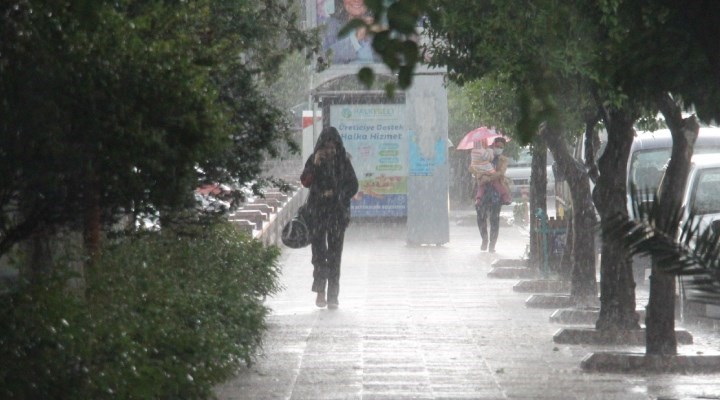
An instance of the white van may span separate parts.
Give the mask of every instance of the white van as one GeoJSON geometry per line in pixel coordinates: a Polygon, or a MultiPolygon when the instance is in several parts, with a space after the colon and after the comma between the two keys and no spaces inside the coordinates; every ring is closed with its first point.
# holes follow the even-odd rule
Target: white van
{"type": "MultiPolygon", "coordinates": [[[[632,216],[631,189],[633,185],[639,190],[649,190],[651,194],[657,190],[672,151],[672,137],[668,128],[650,132],[641,131],[637,133],[632,143],[628,160],[627,173],[627,201],[628,213],[632,216]]],[[[720,153],[720,127],[701,127],[694,149],[694,154],[713,153],[720,153]]],[[[569,191],[566,182],[556,179],[556,202],[559,215],[563,215],[566,207],[571,207],[569,191]]],[[[634,257],[633,262],[633,267],[635,282],[639,285],[645,284],[647,270],[651,265],[648,257],[634,257]]],[[[574,150],[574,156],[579,160],[584,161],[584,138],[580,137],[576,143],[574,150]]],[[[603,131],[600,135],[600,145],[596,151],[595,160],[599,159],[605,147],[608,135],[603,131]]]]}
{"type": "MultiPolygon", "coordinates": [[[[627,200],[628,212],[632,217],[632,184],[638,190],[655,193],[659,186],[672,151],[672,137],[668,128],[652,132],[641,132],[634,139],[630,152],[627,171],[627,200]]],[[[714,127],[702,127],[694,147],[694,154],[720,153],[720,128],[714,127]]],[[[636,284],[645,285],[648,269],[652,266],[649,257],[634,257],[633,262],[633,271],[636,284]]]]}
{"type": "MultiPolygon", "coordinates": [[[[701,154],[693,155],[686,185],[682,188],[683,198],[682,202],[683,212],[682,223],[686,222],[692,214],[699,222],[700,232],[710,229],[720,230],[720,151],[716,154],[701,154]]],[[[695,316],[715,318],[720,317],[720,307],[716,306],[700,304],[689,304],[685,301],[683,289],[682,304],[684,318],[689,313],[695,316]]],[[[680,282],[690,280],[693,278],[683,278],[680,282]]]]}
{"type": "MultiPolygon", "coordinates": [[[[640,132],[634,139],[630,152],[627,171],[627,190],[629,213],[631,209],[631,188],[633,184],[637,190],[649,190],[649,193],[654,193],[657,189],[671,155],[672,145],[672,136],[667,128],[652,132],[640,132]]],[[[702,127],[694,147],[694,154],[715,153],[720,153],[720,127],[702,127]]]]}
{"type": "MultiPolygon", "coordinates": [[[[627,169],[627,187],[628,211],[630,211],[631,189],[633,183],[638,190],[648,190],[652,193],[657,189],[672,150],[672,137],[668,128],[650,132],[641,131],[636,134],[630,150],[627,169]]],[[[720,127],[701,127],[694,151],[695,154],[710,153],[720,153],[720,127]]],[[[569,191],[564,180],[556,179],[556,189],[558,209],[571,208],[569,191]]],[[[584,137],[577,140],[573,154],[576,159],[584,163],[584,137]]],[[[607,140],[607,134],[603,131],[600,135],[601,144],[596,151],[595,160],[597,161],[602,154],[607,140]]]]}

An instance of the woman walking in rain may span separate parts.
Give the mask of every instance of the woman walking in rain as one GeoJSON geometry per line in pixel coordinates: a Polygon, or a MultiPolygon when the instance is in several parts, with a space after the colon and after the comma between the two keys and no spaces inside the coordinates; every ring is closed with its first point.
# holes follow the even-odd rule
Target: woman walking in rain
{"type": "Polygon", "coordinates": [[[313,153],[306,162],[300,179],[303,185],[310,189],[306,210],[311,237],[312,263],[314,267],[312,291],[317,293],[316,306],[334,309],[338,307],[340,268],[345,231],[350,221],[350,200],[358,192],[358,181],[337,129],[333,127],[326,127],[320,134],[313,153]]]}
{"type": "Polygon", "coordinates": [[[499,231],[500,212],[502,204],[510,204],[509,191],[506,187],[501,190],[508,194],[505,196],[496,189],[497,182],[504,183],[507,166],[509,161],[506,157],[502,155],[506,140],[501,137],[496,138],[491,146],[494,155],[492,163],[495,171],[483,177],[484,181],[483,185],[479,185],[476,196],[476,205],[477,223],[481,236],[482,241],[481,246],[482,251],[488,250],[490,253],[494,253],[499,231]],[[490,225],[488,234],[488,220],[490,225]]]}

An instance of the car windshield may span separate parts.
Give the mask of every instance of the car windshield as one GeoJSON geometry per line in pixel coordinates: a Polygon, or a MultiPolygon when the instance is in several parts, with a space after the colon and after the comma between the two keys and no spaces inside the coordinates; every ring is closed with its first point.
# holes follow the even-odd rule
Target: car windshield
{"type": "Polygon", "coordinates": [[[693,187],[691,209],[694,214],[711,214],[720,213],[720,168],[704,169],[698,174],[693,187]]]}
{"type": "Polygon", "coordinates": [[[670,147],[661,149],[638,151],[633,154],[630,166],[629,184],[634,186],[639,190],[643,191],[647,190],[651,193],[656,191],[660,181],[666,164],[670,157],[671,151],[670,147]]]}

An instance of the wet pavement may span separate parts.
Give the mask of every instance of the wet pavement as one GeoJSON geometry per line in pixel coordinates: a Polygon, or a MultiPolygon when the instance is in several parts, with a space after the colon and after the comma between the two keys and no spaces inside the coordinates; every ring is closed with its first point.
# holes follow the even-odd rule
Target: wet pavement
{"type": "MultiPolygon", "coordinates": [[[[503,226],[495,255],[480,251],[478,228],[451,220],[451,242],[443,246],[406,247],[404,226],[391,224],[355,224],[347,231],[341,278],[340,308],[336,310],[315,308],[311,284],[310,249],[285,250],[282,257],[284,290],[266,302],[272,309],[263,349],[255,365],[241,368],[237,376],[218,388],[219,399],[647,399],[720,399],[720,375],[603,374],[582,372],[579,362],[593,351],[612,350],[643,352],[643,347],[558,345],[552,342],[552,335],[564,326],[548,322],[553,310],[531,309],[524,306],[527,295],[511,290],[517,280],[487,278],[491,262],[500,258],[520,258],[524,253],[529,239],[525,230],[503,226]]],[[[695,344],[679,348],[682,354],[717,354],[717,335],[688,329],[695,335],[695,344]]]]}

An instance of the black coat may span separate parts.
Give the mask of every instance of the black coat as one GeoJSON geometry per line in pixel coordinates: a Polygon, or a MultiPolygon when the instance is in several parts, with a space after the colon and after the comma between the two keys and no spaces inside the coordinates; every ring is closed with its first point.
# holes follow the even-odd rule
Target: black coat
{"type": "Polygon", "coordinates": [[[333,224],[343,229],[348,226],[350,215],[350,204],[352,197],[358,192],[358,181],[349,157],[346,153],[339,135],[334,128],[329,132],[324,130],[317,142],[314,153],[308,158],[301,176],[301,183],[310,190],[305,209],[306,214],[304,217],[309,225],[326,224],[333,224]],[[334,160],[327,160],[318,165],[314,163],[315,153],[327,140],[333,140],[338,143],[334,160]],[[326,195],[330,190],[331,194],[326,195]]]}

